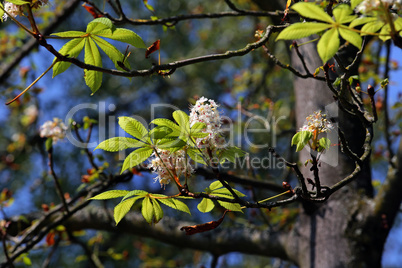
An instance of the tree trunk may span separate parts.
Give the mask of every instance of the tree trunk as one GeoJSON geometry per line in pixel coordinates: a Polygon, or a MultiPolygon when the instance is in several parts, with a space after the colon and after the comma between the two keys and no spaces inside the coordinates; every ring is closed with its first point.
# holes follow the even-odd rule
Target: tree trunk
{"type": "MultiPolygon", "coordinates": [[[[359,241],[361,229],[357,227],[363,224],[357,216],[361,213],[366,213],[369,209],[367,196],[372,197],[372,189],[369,164],[366,164],[355,181],[332,195],[324,204],[303,204],[300,216],[289,237],[287,248],[287,252],[291,259],[301,267],[379,267],[381,263],[381,257],[383,244],[376,247],[376,254],[364,255],[369,252],[365,250],[367,241],[359,241]]],[[[361,155],[365,132],[360,122],[346,117],[339,109],[338,117],[334,98],[325,83],[312,79],[303,79],[295,77],[294,86],[296,100],[297,128],[301,127],[305,121],[307,116],[318,110],[324,112],[329,105],[329,116],[334,117],[335,121],[345,133],[352,148],[355,152],[361,155]]],[[[319,170],[321,184],[330,186],[339,181],[352,172],[355,166],[354,162],[347,158],[337,149],[339,157],[334,161],[328,163],[322,161],[319,170]]],[[[316,52],[315,43],[299,47],[311,74],[318,67],[323,65],[316,52]]],[[[297,54],[292,53],[292,65],[302,73],[306,73],[297,54]]],[[[310,158],[309,152],[305,149],[299,155],[299,161],[303,163],[310,158]]],[[[313,178],[313,174],[309,169],[312,165],[308,165],[302,172],[306,178],[313,178]]],[[[330,139],[332,144],[338,144],[337,140],[330,139]]]]}

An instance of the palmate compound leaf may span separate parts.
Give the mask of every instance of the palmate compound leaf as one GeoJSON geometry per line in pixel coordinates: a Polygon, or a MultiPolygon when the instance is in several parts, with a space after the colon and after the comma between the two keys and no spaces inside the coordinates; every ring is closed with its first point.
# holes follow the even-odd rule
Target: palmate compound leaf
{"type": "Polygon", "coordinates": [[[293,137],[291,143],[291,145],[296,145],[296,152],[297,152],[301,151],[312,137],[312,133],[309,131],[299,131],[301,132],[297,132],[293,137]]]}
{"type": "Polygon", "coordinates": [[[309,22],[306,22],[302,23],[295,23],[282,30],[276,39],[277,40],[291,40],[303,38],[323,31],[327,29],[332,27],[332,25],[331,24],[321,23],[309,22]]]}
{"type": "Polygon", "coordinates": [[[101,32],[106,31],[111,33],[116,30],[115,26],[114,25],[110,19],[103,17],[99,18],[97,18],[91,21],[87,26],[86,33],[97,34],[101,32]]]}
{"type": "Polygon", "coordinates": [[[159,197],[163,197],[157,199],[159,202],[167,206],[177,210],[191,214],[189,209],[187,205],[184,203],[174,198],[164,198],[167,197],[167,196],[159,194],[152,194],[152,196],[159,197]]]}
{"type": "Polygon", "coordinates": [[[317,45],[317,50],[319,55],[323,62],[324,63],[325,63],[329,60],[335,55],[338,50],[340,45],[340,41],[338,32],[337,28],[332,28],[323,34],[319,41],[317,45]]]}
{"type": "Polygon", "coordinates": [[[157,199],[152,199],[153,208],[154,212],[154,223],[158,223],[163,217],[164,214],[162,209],[157,199]]]}
{"type": "Polygon", "coordinates": [[[333,14],[337,23],[339,23],[343,24],[348,23],[356,19],[357,17],[357,15],[352,15],[353,11],[348,4],[340,4],[334,9],[333,10],[333,14]]]}
{"type": "Polygon", "coordinates": [[[145,145],[145,143],[137,140],[135,139],[123,137],[115,137],[104,141],[99,144],[95,149],[102,149],[106,151],[113,152],[119,151],[130,148],[134,148],[141,147],[145,145]]]}
{"type": "Polygon", "coordinates": [[[148,134],[148,131],[143,124],[142,124],[137,120],[133,118],[123,116],[118,118],[118,123],[123,130],[132,136],[140,140],[142,140],[144,136],[148,134]]]}
{"type": "Polygon", "coordinates": [[[212,200],[205,198],[203,198],[201,202],[197,205],[197,207],[200,212],[206,213],[211,211],[215,206],[215,205],[212,200]]]}
{"type": "MultiPolygon", "coordinates": [[[[66,43],[59,51],[59,53],[63,55],[67,55],[71,58],[77,58],[80,53],[83,50],[85,42],[85,38],[75,38],[66,43]]],[[[59,74],[63,73],[65,71],[70,67],[71,63],[69,62],[57,62],[53,67],[53,78],[59,74]]],[[[56,56],[53,61],[53,63],[56,59],[56,56]]]]}
{"type": "Polygon", "coordinates": [[[121,202],[114,208],[114,217],[116,224],[117,225],[125,215],[129,212],[131,208],[138,199],[143,198],[143,196],[139,196],[137,197],[131,198],[121,202]]]}
{"type": "Polygon", "coordinates": [[[189,119],[189,117],[185,112],[178,110],[174,112],[173,113],[173,117],[183,131],[188,132],[189,132],[190,128],[189,119]]]}
{"type": "Polygon", "coordinates": [[[130,191],[125,195],[121,201],[123,201],[127,199],[131,198],[136,195],[140,197],[145,197],[148,193],[148,192],[141,190],[133,190],[131,191],[130,191]]]}
{"type": "Polygon", "coordinates": [[[182,130],[179,126],[170,120],[169,119],[161,118],[157,118],[157,119],[152,120],[150,124],[154,124],[160,126],[164,126],[170,128],[172,131],[173,132],[169,135],[174,135],[178,136],[183,135],[182,130]]]}
{"type": "Polygon", "coordinates": [[[197,149],[193,148],[189,148],[188,150],[187,148],[187,153],[190,158],[197,163],[205,165],[207,165],[203,157],[202,158],[202,153],[197,149]]]}
{"type": "MultiPolygon", "coordinates": [[[[90,38],[85,38],[85,55],[84,59],[85,63],[99,67],[102,67],[102,61],[101,56],[97,47],[94,41],[90,38]]],[[[85,81],[87,85],[91,89],[92,93],[95,93],[100,87],[102,83],[102,72],[84,69],[85,75],[85,81]]]]}
{"type": "Polygon", "coordinates": [[[110,190],[97,195],[89,199],[92,200],[100,200],[111,199],[116,198],[123,197],[129,193],[131,191],[123,190],[110,190]]]}
{"type": "Polygon", "coordinates": [[[144,148],[140,148],[132,152],[128,155],[124,161],[121,171],[122,174],[125,170],[126,170],[144,162],[147,158],[149,158],[153,151],[153,149],[149,147],[142,147],[144,148]]]}

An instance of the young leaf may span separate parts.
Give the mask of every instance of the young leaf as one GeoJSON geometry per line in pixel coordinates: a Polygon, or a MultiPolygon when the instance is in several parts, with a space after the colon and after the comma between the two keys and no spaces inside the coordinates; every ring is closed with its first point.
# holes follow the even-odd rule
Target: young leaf
{"type": "Polygon", "coordinates": [[[67,38],[84,38],[86,34],[85,32],[79,31],[67,31],[63,32],[53,33],[51,35],[67,38]]]}
{"type": "Polygon", "coordinates": [[[103,17],[99,18],[97,18],[91,21],[87,26],[86,33],[96,34],[104,31],[105,30],[109,31],[111,33],[116,30],[114,25],[110,19],[103,17]]]}
{"type": "Polygon", "coordinates": [[[349,26],[351,28],[353,28],[357,26],[371,22],[374,22],[379,20],[375,17],[360,17],[356,19],[351,22],[349,26]]]}
{"type": "Polygon", "coordinates": [[[152,199],[153,204],[154,216],[154,222],[157,223],[162,219],[164,214],[162,209],[160,205],[157,200],[159,199],[152,199]]]}
{"type": "Polygon", "coordinates": [[[135,166],[145,161],[151,155],[153,151],[152,149],[148,147],[143,147],[145,148],[140,148],[134,151],[128,155],[126,159],[125,159],[122,167],[121,172],[122,173],[126,170],[135,166]]]}
{"type": "Polygon", "coordinates": [[[117,225],[121,220],[130,210],[132,206],[133,206],[137,199],[132,198],[119,203],[114,209],[114,217],[116,224],[117,225]]]}
{"type": "Polygon", "coordinates": [[[125,190],[110,190],[97,195],[89,199],[92,200],[100,200],[111,199],[121,197],[123,197],[129,193],[129,191],[125,190]]]}
{"type": "MultiPolygon", "coordinates": [[[[69,57],[74,58],[78,57],[78,56],[83,49],[85,44],[85,38],[77,38],[72,40],[71,40],[64,45],[59,51],[59,53],[63,55],[67,55],[67,53],[69,57]]],[[[66,70],[70,67],[71,63],[69,62],[57,62],[53,67],[53,78],[59,74],[63,73],[66,70]]],[[[53,61],[54,62],[57,58],[55,57],[53,61]]]]}
{"type": "Polygon", "coordinates": [[[346,29],[342,28],[339,28],[339,32],[343,39],[344,39],[359,49],[361,49],[362,43],[362,37],[357,33],[351,30],[346,29]]]}
{"type": "Polygon", "coordinates": [[[146,46],[143,40],[134,32],[130,30],[122,28],[118,28],[111,32],[106,30],[97,32],[96,35],[118,41],[130,44],[131,45],[138,48],[146,48],[146,46]]]}
{"type": "Polygon", "coordinates": [[[336,53],[337,52],[340,45],[340,40],[338,34],[338,32],[336,28],[332,28],[323,34],[317,45],[317,50],[319,55],[323,62],[324,63],[325,63],[333,57],[336,53]]]}
{"type": "Polygon", "coordinates": [[[324,137],[320,139],[319,138],[319,143],[320,147],[324,148],[325,149],[329,149],[331,144],[331,142],[328,138],[324,137]]]}
{"type": "Polygon", "coordinates": [[[174,112],[173,113],[173,117],[178,124],[184,132],[185,130],[187,133],[189,129],[190,131],[189,117],[187,114],[182,111],[178,110],[174,112]]]}
{"type": "Polygon", "coordinates": [[[151,201],[150,197],[146,196],[143,201],[142,204],[141,212],[145,220],[150,224],[151,224],[154,216],[154,210],[153,205],[151,201]]]}
{"type": "Polygon", "coordinates": [[[178,138],[173,138],[169,139],[162,139],[158,141],[158,148],[167,150],[176,151],[182,149],[187,143],[182,140],[178,138]]]}
{"type": "Polygon", "coordinates": [[[197,205],[198,210],[201,212],[206,213],[211,211],[214,207],[215,206],[212,200],[205,198],[203,198],[201,202],[197,205]]]}
{"type": "Polygon", "coordinates": [[[232,203],[221,201],[218,200],[218,203],[223,207],[229,210],[234,211],[243,212],[241,208],[240,204],[236,203],[232,203]]]}
{"type": "Polygon", "coordinates": [[[106,151],[113,152],[120,151],[125,149],[132,148],[141,147],[145,145],[144,143],[135,139],[123,137],[115,137],[104,141],[99,144],[94,150],[98,149],[102,149],[106,151]]]}
{"type": "Polygon", "coordinates": [[[203,158],[201,153],[200,153],[198,149],[189,148],[188,150],[187,148],[187,153],[190,158],[197,163],[201,164],[206,165],[206,163],[203,158]]]}
{"type": "Polygon", "coordinates": [[[217,180],[213,182],[208,186],[210,187],[208,187],[210,191],[212,191],[223,187],[223,184],[218,180],[217,180]]]}
{"type": "Polygon", "coordinates": [[[364,1],[365,0],[351,0],[351,8],[354,9],[355,9],[356,6],[360,4],[360,3],[364,1]]]}
{"type": "Polygon", "coordinates": [[[181,201],[176,199],[172,199],[172,201],[173,201],[175,205],[177,210],[184,212],[185,212],[191,215],[191,213],[187,205],[181,201]]]}
{"type": "Polygon", "coordinates": [[[123,130],[132,136],[140,140],[142,140],[145,135],[148,134],[148,130],[144,127],[145,126],[135,119],[130,117],[122,116],[123,117],[119,117],[119,119],[118,123],[123,130]]]}
{"type": "MultiPolygon", "coordinates": [[[[223,197],[233,197],[229,190],[225,188],[219,188],[221,189],[216,189],[211,192],[210,194],[223,197]],[[222,195],[226,195],[227,196],[222,196],[222,195]]],[[[242,197],[246,195],[244,194],[239,191],[235,189],[233,189],[234,192],[240,197],[242,197]]]]}
{"type": "Polygon", "coordinates": [[[333,12],[336,22],[343,24],[348,23],[354,20],[358,16],[354,15],[350,15],[354,12],[353,11],[348,4],[339,4],[333,11],[333,12]]]}
{"type": "Polygon", "coordinates": [[[193,132],[194,133],[204,131],[202,130],[206,129],[206,124],[201,122],[195,122],[191,127],[191,132],[193,132]]]}
{"type": "Polygon", "coordinates": [[[0,3],[0,18],[1,22],[3,22],[4,8],[1,2],[0,3]]]}
{"type": "Polygon", "coordinates": [[[149,137],[154,140],[158,140],[163,138],[173,132],[172,131],[170,128],[163,126],[155,126],[149,133],[149,137]]]}
{"type": "Polygon", "coordinates": [[[159,50],[160,48],[160,40],[156,40],[158,41],[155,41],[152,45],[148,47],[145,53],[145,58],[148,58],[150,54],[154,53],[154,52],[159,50]]]}
{"type": "Polygon", "coordinates": [[[331,27],[331,26],[332,25],[323,23],[306,22],[304,23],[295,23],[289,26],[280,32],[281,33],[277,36],[276,41],[281,39],[286,40],[291,40],[303,38],[323,31],[331,27]]]}
{"type": "Polygon", "coordinates": [[[297,12],[302,16],[307,18],[314,19],[322,21],[333,24],[334,22],[332,19],[322,8],[317,5],[313,3],[305,2],[300,2],[295,4],[291,7],[291,8],[297,12]]]}
{"type": "Polygon", "coordinates": [[[22,5],[31,3],[29,1],[15,0],[7,0],[7,2],[12,3],[16,5],[22,5]]]}
{"type": "MultiPolygon", "coordinates": [[[[94,41],[90,38],[86,38],[85,47],[85,55],[84,60],[86,64],[90,64],[95,66],[102,67],[102,61],[101,56],[97,47],[94,41]]],[[[102,72],[101,72],[90,70],[85,69],[85,79],[87,86],[91,88],[92,93],[95,93],[100,87],[102,83],[102,72]]]]}
{"type": "Polygon", "coordinates": [[[182,131],[180,127],[176,124],[170,120],[169,119],[161,118],[156,118],[158,119],[154,119],[150,124],[154,124],[160,126],[164,126],[170,128],[173,132],[170,134],[178,135],[182,134],[182,131]]]}
{"type": "Polygon", "coordinates": [[[234,146],[229,147],[225,148],[224,148],[220,154],[219,155],[220,160],[223,161],[227,160],[233,163],[237,162],[236,161],[236,158],[243,157],[245,154],[245,152],[239,148],[234,146]]]}
{"type": "Polygon", "coordinates": [[[139,198],[143,197],[148,194],[148,192],[141,190],[133,190],[129,192],[122,198],[121,202],[127,199],[131,198],[136,195],[138,196],[134,198],[140,197],[139,198]]]}
{"type": "Polygon", "coordinates": [[[375,33],[381,29],[385,24],[385,23],[379,20],[375,20],[367,23],[361,28],[361,36],[369,35],[375,33]]]}
{"type": "Polygon", "coordinates": [[[295,145],[297,146],[296,151],[297,152],[301,151],[308,142],[312,137],[312,133],[308,131],[299,131],[301,132],[297,132],[293,137],[291,143],[291,145],[295,145]]]}

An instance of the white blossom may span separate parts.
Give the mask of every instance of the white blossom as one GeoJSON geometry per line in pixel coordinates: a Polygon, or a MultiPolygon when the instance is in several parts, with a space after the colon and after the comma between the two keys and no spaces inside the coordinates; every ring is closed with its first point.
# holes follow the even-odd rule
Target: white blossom
{"type": "Polygon", "coordinates": [[[185,150],[180,150],[175,152],[171,152],[167,150],[157,149],[157,153],[154,152],[152,156],[154,157],[151,162],[150,168],[159,175],[154,180],[160,182],[161,186],[167,184],[172,180],[172,176],[176,176],[178,179],[181,175],[186,176],[191,176],[194,171],[193,167],[189,164],[189,159],[186,159],[185,150]]]}
{"type": "Polygon", "coordinates": [[[317,111],[313,114],[306,117],[307,122],[300,129],[300,131],[308,131],[317,135],[321,133],[328,132],[334,128],[332,124],[327,120],[326,115],[327,114],[322,114],[322,112],[321,111],[317,111]]]}
{"type": "Polygon", "coordinates": [[[41,137],[52,138],[54,143],[64,138],[65,137],[67,128],[60,118],[54,118],[53,121],[47,121],[41,126],[40,131],[40,135],[41,137]]]}
{"type": "Polygon", "coordinates": [[[204,132],[210,134],[203,138],[197,138],[197,145],[199,148],[206,147],[213,147],[210,149],[221,148],[225,146],[225,139],[220,135],[221,129],[221,116],[217,105],[214,100],[203,97],[199,98],[195,105],[191,107],[190,116],[190,126],[192,126],[197,122],[205,123],[206,125],[204,132]]]}
{"type": "Polygon", "coordinates": [[[356,7],[356,11],[366,15],[369,14],[374,11],[378,11],[384,8],[386,10],[390,7],[394,8],[392,9],[400,10],[402,4],[402,0],[365,0],[356,7]]]}

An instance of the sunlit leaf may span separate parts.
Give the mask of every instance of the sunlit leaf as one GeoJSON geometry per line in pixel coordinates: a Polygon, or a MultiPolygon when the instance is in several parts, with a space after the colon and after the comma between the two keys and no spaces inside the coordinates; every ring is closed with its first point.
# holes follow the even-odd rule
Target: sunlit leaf
{"type": "Polygon", "coordinates": [[[291,40],[303,38],[323,31],[331,27],[332,27],[332,25],[323,23],[307,22],[303,23],[295,23],[289,26],[280,32],[281,33],[277,36],[276,40],[291,40]]]}
{"type": "Polygon", "coordinates": [[[343,39],[344,39],[359,49],[361,49],[362,43],[362,37],[357,33],[353,31],[347,29],[339,28],[339,33],[343,39]]]}
{"type": "Polygon", "coordinates": [[[150,198],[147,196],[146,196],[143,201],[142,204],[141,212],[145,220],[150,224],[151,224],[154,216],[154,212],[153,205],[150,198]]]}
{"type": "Polygon", "coordinates": [[[313,3],[305,2],[300,2],[293,5],[292,5],[291,9],[295,10],[297,12],[302,16],[307,18],[314,19],[330,23],[334,22],[330,16],[320,7],[317,5],[313,3]]]}
{"type": "Polygon", "coordinates": [[[198,210],[201,212],[206,213],[211,211],[215,206],[212,200],[205,198],[203,198],[201,202],[197,205],[198,210]]]}
{"type": "Polygon", "coordinates": [[[338,50],[340,43],[339,34],[336,28],[333,28],[324,33],[320,39],[317,45],[317,50],[319,55],[323,62],[324,63],[325,63],[329,60],[335,55],[338,50]]]}
{"type": "MultiPolygon", "coordinates": [[[[83,49],[85,44],[85,39],[83,38],[78,38],[71,40],[64,45],[59,51],[59,53],[63,55],[67,55],[72,58],[77,58],[80,53],[83,49]]],[[[61,61],[56,63],[53,67],[53,78],[57,75],[62,73],[70,67],[71,63],[69,62],[68,62],[61,61]]],[[[57,58],[55,57],[53,61],[54,62],[57,58]]]]}
{"type": "Polygon", "coordinates": [[[145,148],[140,148],[134,151],[128,155],[126,159],[125,159],[122,167],[121,172],[122,173],[126,170],[140,164],[146,160],[151,155],[153,151],[151,148],[147,147],[145,148]]]}
{"type": "Polygon", "coordinates": [[[118,28],[113,31],[113,32],[106,30],[97,32],[96,35],[118,41],[130,44],[131,45],[138,48],[146,48],[146,46],[144,42],[140,36],[139,36],[134,32],[130,30],[122,28],[118,28]]]}
{"type": "Polygon", "coordinates": [[[96,200],[101,200],[110,199],[114,198],[123,197],[129,193],[129,191],[125,190],[110,190],[97,195],[89,199],[96,200]]]}
{"type": "Polygon", "coordinates": [[[131,198],[133,199],[128,199],[118,204],[114,209],[114,217],[116,224],[117,225],[125,215],[129,212],[131,208],[134,204],[137,199],[131,198]]]}
{"type": "Polygon", "coordinates": [[[343,24],[348,23],[352,21],[358,17],[355,15],[351,15],[353,12],[349,5],[345,4],[340,4],[342,5],[338,5],[334,10],[333,8],[333,12],[336,22],[343,24]]]}
{"type": "Polygon", "coordinates": [[[106,30],[112,34],[112,32],[116,30],[116,29],[114,25],[110,19],[103,17],[99,18],[97,18],[91,21],[87,26],[86,33],[97,34],[106,30]]]}
{"type": "MultiPolygon", "coordinates": [[[[102,61],[101,56],[97,47],[94,41],[90,38],[86,38],[85,41],[85,55],[84,60],[86,64],[94,65],[95,66],[102,67],[102,61]]],[[[85,69],[85,81],[87,85],[91,89],[92,93],[95,93],[100,87],[102,83],[102,72],[101,72],[90,70],[85,69]]]]}
{"type": "Polygon", "coordinates": [[[121,116],[123,117],[119,117],[118,123],[123,130],[132,136],[140,140],[147,134],[148,134],[148,131],[143,124],[142,124],[137,120],[131,117],[121,116]]]}
{"type": "Polygon", "coordinates": [[[113,152],[119,151],[130,148],[134,148],[141,147],[145,145],[144,143],[135,139],[123,137],[115,137],[104,141],[99,144],[94,150],[98,149],[102,149],[106,151],[113,152]]]}
{"type": "Polygon", "coordinates": [[[236,203],[233,203],[221,201],[218,200],[218,203],[223,207],[229,210],[233,211],[242,212],[242,210],[240,204],[236,203]]]}
{"type": "MultiPolygon", "coordinates": [[[[116,68],[119,69],[118,61],[122,62],[124,58],[124,55],[114,46],[101,38],[100,38],[96,36],[92,36],[92,38],[96,43],[114,63],[116,68]]],[[[131,67],[128,62],[129,61],[124,61],[124,66],[129,69],[131,69],[131,67]]]]}
{"type": "Polygon", "coordinates": [[[132,198],[134,196],[138,196],[139,198],[143,197],[148,194],[148,192],[141,190],[131,190],[133,191],[129,191],[123,198],[122,201],[123,201],[127,199],[132,198]]]}
{"type": "Polygon", "coordinates": [[[312,133],[309,131],[299,131],[301,132],[297,132],[293,137],[291,143],[291,145],[295,145],[297,146],[296,151],[297,152],[301,151],[312,137],[312,133]]]}
{"type": "Polygon", "coordinates": [[[361,36],[370,35],[375,33],[379,31],[385,24],[385,23],[379,20],[374,20],[376,21],[372,21],[365,24],[363,26],[361,29],[361,36]]]}
{"type": "Polygon", "coordinates": [[[162,209],[160,205],[157,200],[158,199],[152,199],[153,204],[154,216],[154,222],[157,223],[162,219],[164,214],[162,209]]]}

